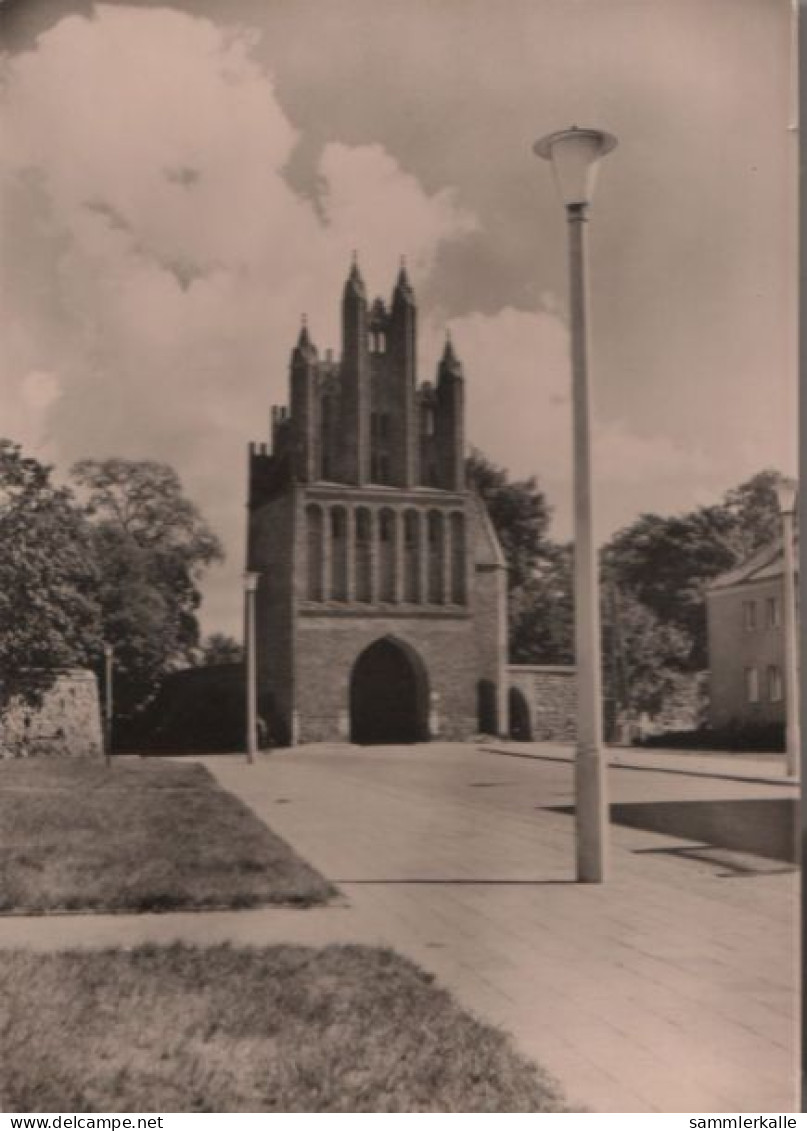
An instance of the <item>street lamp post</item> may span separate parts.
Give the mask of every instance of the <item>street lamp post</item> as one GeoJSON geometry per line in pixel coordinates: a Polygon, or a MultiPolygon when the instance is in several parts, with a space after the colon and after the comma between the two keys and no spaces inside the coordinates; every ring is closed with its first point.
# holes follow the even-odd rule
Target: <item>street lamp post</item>
{"type": "Polygon", "coordinates": [[[798,675],[794,545],[794,517],[797,494],[797,484],[793,479],[781,478],[777,485],[777,495],[782,524],[783,554],[783,613],[782,617],[784,657],[786,729],[786,762],[788,775],[795,777],[800,773],[800,721],[798,675]]]}
{"type": "Polygon", "coordinates": [[[245,661],[246,723],[246,746],[247,758],[250,763],[254,763],[257,750],[257,702],[256,669],[255,610],[255,597],[260,574],[247,571],[243,576],[245,596],[245,639],[244,643],[245,661]]]}
{"type": "Polygon", "coordinates": [[[608,133],[575,127],[546,136],[534,144],[534,153],[550,161],[568,219],[573,422],[575,577],[574,585],[577,710],[577,743],[575,770],[577,880],[598,883],[606,878],[608,808],[602,733],[601,655],[599,598],[596,549],[593,538],[591,452],[591,401],[589,381],[586,276],[586,221],[600,158],[614,148],[617,140],[608,133]]]}
{"type": "Polygon", "coordinates": [[[105,760],[107,768],[111,768],[112,735],[113,719],[113,666],[114,650],[112,645],[104,642],[103,646],[104,660],[104,746],[105,760]]]}

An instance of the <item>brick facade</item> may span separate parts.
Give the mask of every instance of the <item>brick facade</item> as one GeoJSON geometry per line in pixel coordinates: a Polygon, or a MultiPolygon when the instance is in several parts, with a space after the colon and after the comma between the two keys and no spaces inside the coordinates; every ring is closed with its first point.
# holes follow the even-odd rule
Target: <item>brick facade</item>
{"type": "MultiPolygon", "coordinates": [[[[496,730],[506,730],[506,584],[504,559],[483,504],[466,486],[464,471],[464,376],[451,342],[447,341],[434,384],[416,385],[416,305],[404,267],[400,270],[389,309],[380,298],[369,307],[359,269],[354,262],[344,290],[342,308],[343,350],[338,364],[329,351],[322,361],[304,323],[290,361],[290,408],[273,409],[272,443],[250,445],[248,569],[260,575],[256,604],[260,709],[276,742],[348,740],[361,730],[359,719],[371,711],[372,671],[365,682],[358,660],[383,640],[377,661],[400,673],[401,695],[419,716],[413,732],[428,737],[464,738],[478,732],[482,687],[489,688],[496,730]]],[[[389,700],[390,719],[401,705],[389,700]]]]}

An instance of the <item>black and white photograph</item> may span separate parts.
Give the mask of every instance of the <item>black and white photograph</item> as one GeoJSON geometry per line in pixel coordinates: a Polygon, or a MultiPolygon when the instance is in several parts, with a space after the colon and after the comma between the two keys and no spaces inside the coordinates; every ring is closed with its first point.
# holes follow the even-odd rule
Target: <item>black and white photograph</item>
{"type": "Polygon", "coordinates": [[[801,1111],[800,1015],[799,320],[799,5],[782,0],[0,0],[0,1112],[84,1117],[32,1127],[111,1127],[92,1118],[127,1112],[131,1127],[164,1128],[194,1113],[690,1113],[690,1128],[714,1113],[785,1117],[801,1111]]]}

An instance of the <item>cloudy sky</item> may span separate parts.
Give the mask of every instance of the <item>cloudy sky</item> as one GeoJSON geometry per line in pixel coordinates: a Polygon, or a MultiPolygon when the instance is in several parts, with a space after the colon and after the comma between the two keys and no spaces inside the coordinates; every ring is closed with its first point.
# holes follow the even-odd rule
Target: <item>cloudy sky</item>
{"type": "Polygon", "coordinates": [[[340,289],[355,247],[370,293],[388,295],[402,253],[416,285],[421,317],[421,379],[431,379],[447,325],[467,371],[469,439],[517,475],[536,474],[554,507],[556,536],[569,535],[570,441],[564,221],[548,168],[530,153],[535,137],[575,122],[616,132],[620,147],[603,162],[591,225],[591,292],[597,432],[595,465],[601,538],[646,511],[674,512],[707,502],[766,465],[792,471],[795,451],[795,153],[789,0],[246,0],[95,4],[68,0],[5,0],[0,13],[4,38],[2,175],[3,199],[0,430],[64,472],[76,458],[118,455],[169,460],[226,544],[229,558],[205,586],[204,627],[238,632],[243,558],[246,442],[267,437],[270,404],[285,402],[289,351],[305,311],[319,348],[336,347],[340,289]]]}

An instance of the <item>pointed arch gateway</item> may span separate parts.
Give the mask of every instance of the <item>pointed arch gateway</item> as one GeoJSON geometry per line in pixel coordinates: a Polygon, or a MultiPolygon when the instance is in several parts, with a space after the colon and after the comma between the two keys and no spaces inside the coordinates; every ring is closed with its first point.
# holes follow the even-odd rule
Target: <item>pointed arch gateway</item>
{"type": "Polygon", "coordinates": [[[360,744],[391,744],[420,742],[429,740],[429,687],[427,670],[420,656],[408,643],[390,635],[376,640],[359,655],[353,667],[350,683],[350,727],[351,741],[360,744]]]}

